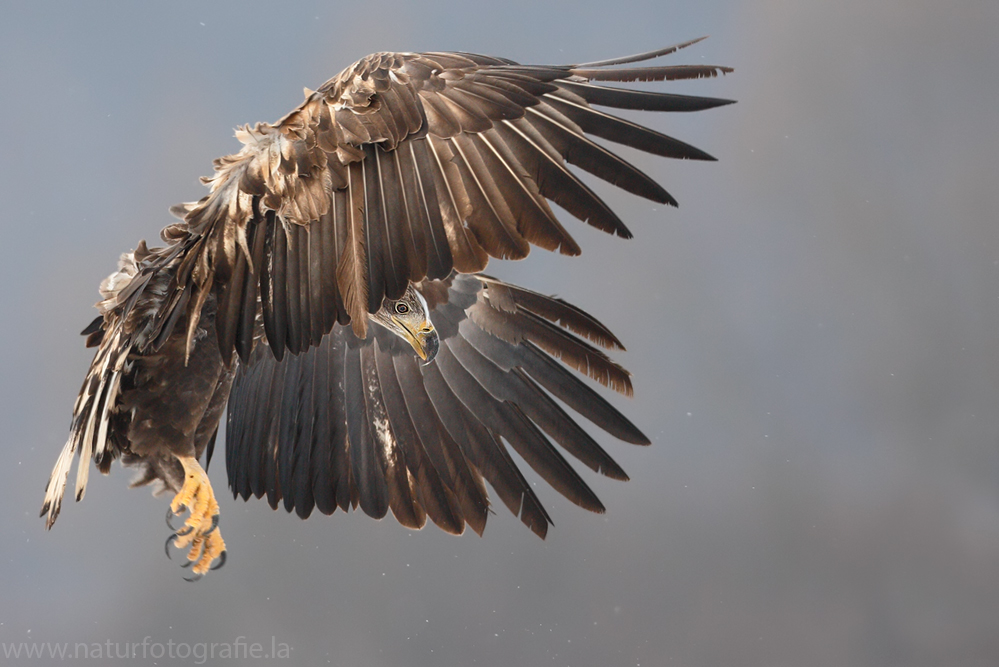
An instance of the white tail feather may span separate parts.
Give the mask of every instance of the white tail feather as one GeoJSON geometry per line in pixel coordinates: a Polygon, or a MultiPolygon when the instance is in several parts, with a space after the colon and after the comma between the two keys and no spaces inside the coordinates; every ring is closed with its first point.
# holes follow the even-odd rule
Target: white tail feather
{"type": "MultiPolygon", "coordinates": [[[[108,377],[107,372],[111,357],[110,351],[120,338],[117,334],[110,342],[110,346],[105,352],[98,376],[100,380],[96,389],[90,399],[91,403],[85,426],[80,456],[81,460],[77,470],[75,497],[77,501],[81,500],[84,496],[89,475],[90,464],[95,448],[94,435],[97,422],[98,410],[101,404],[101,398],[108,388],[108,377]]],[[[95,444],[103,451],[103,441],[95,444]]]]}
{"type": "Polygon", "coordinates": [[[74,435],[71,433],[58,458],[52,472],[46,488],[43,506],[43,514],[46,514],[46,525],[50,528],[56,520],[60,510],[69,472],[71,467],[76,449],[74,435]]]}
{"type": "Polygon", "coordinates": [[[104,403],[98,430],[97,441],[97,455],[102,458],[107,454],[108,447],[107,430],[108,432],[110,409],[116,401],[121,377],[121,370],[115,370],[112,374],[107,397],[104,403]]]}

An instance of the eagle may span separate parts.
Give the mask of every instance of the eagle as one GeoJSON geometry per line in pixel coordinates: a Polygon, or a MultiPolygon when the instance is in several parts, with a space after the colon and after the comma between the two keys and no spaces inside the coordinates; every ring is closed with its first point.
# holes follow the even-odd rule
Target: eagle
{"type": "Polygon", "coordinates": [[[99,315],[82,333],[96,352],[74,406],[70,433],[48,481],[41,513],[49,529],[57,520],[73,460],[79,455],[74,496],[83,499],[92,460],[103,474],[115,459],[139,470],[133,486],[149,484],[173,494],[166,523],[187,514],[166,545],[185,550],[195,579],[226,562],[217,501],[207,473],[224,411],[227,480],[234,497],[261,497],[302,517],[356,509],[418,530],[429,520],[449,533],[482,532],[491,507],[486,486],[542,539],[552,519],[510,455],[510,448],[560,494],[589,511],[604,512],[602,503],[558,448],[602,475],[626,481],[626,473],[577,421],[574,412],[623,442],[644,445],[650,440],[582,378],[631,396],[630,374],[603,350],[624,348],[610,330],[576,305],[483,274],[489,259],[524,259],[533,245],[572,256],[581,251],[548,202],[599,230],[629,239],[632,232],[570,165],[638,196],[675,207],[676,201],[661,185],[591,137],[671,158],[714,160],[698,148],[600,109],[689,112],[730,104],[730,100],[610,86],[603,82],[664,81],[718,76],[732,68],[704,65],[635,65],[695,44],[695,40],[634,56],[573,65],[536,66],[470,53],[376,53],[360,60],[313,91],[306,88],[304,102],[277,122],[237,128],[240,151],[216,160],[205,198],[171,208],[177,220],[161,230],[162,247],[139,242],[100,287],[99,315]]]}

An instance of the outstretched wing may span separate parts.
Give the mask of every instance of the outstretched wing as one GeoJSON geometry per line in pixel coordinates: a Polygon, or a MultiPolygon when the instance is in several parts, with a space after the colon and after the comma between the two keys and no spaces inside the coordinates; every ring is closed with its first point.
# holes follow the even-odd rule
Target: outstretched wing
{"type": "Polygon", "coordinates": [[[234,349],[244,360],[249,358],[258,296],[262,302],[268,340],[277,358],[316,346],[335,323],[351,323],[356,336],[364,338],[368,313],[377,311],[384,297],[399,298],[408,283],[446,278],[453,269],[465,273],[483,270],[489,258],[523,258],[532,244],[573,255],[580,249],[552,212],[549,199],[596,228],[627,237],[631,234],[611,209],[566,166],[572,164],[624,189],[657,202],[675,204],[673,197],[644,173],[591,139],[590,135],[670,158],[712,159],[709,155],[680,141],[599,110],[593,106],[660,111],[692,111],[727,104],[726,100],[606,87],[589,81],[644,81],[714,76],[730,69],[712,66],[615,67],[671,53],[689,43],[637,56],[576,66],[526,66],[502,59],[459,53],[381,53],[361,60],[307,96],[303,104],[276,123],[241,128],[236,135],[244,145],[238,153],[216,160],[208,197],[175,210],[184,220],[164,230],[164,238],[184,256],[159,327],[171,328],[176,308],[186,309],[190,343],[208,293],[220,286],[218,341],[227,363],[234,349]]]}
{"type": "Polygon", "coordinates": [[[622,347],[610,331],[583,311],[562,301],[481,275],[454,275],[443,281],[427,281],[418,286],[431,307],[431,317],[442,341],[435,361],[423,367],[406,342],[378,326],[366,340],[358,339],[349,327],[337,326],[314,348],[278,361],[268,346],[257,344],[248,363],[240,363],[229,402],[226,461],[230,487],[238,497],[265,496],[275,509],[282,500],[286,509],[306,518],[315,507],[326,514],[359,506],[370,516],[381,518],[390,510],[403,525],[418,529],[429,519],[448,532],[461,533],[466,523],[481,534],[489,506],[483,481],[488,481],[505,505],[542,538],[552,520],[506,450],[508,445],[549,484],[574,503],[599,513],[604,506],[552,443],[600,473],[621,480],[628,476],[553,397],[617,438],[637,445],[650,442],[637,428],[569,369],[575,370],[622,393],[631,394],[630,375],[597,347],[622,347]]]}

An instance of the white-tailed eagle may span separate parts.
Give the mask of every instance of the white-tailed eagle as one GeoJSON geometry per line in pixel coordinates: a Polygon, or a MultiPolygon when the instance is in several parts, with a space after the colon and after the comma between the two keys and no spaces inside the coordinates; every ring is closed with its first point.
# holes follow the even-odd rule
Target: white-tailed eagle
{"type": "Polygon", "coordinates": [[[190,510],[184,526],[170,537],[175,546],[185,548],[196,577],[225,560],[216,500],[199,458],[212,455],[221,415],[228,404],[225,458],[230,489],[238,497],[260,496],[301,516],[358,508],[375,518],[390,512],[406,527],[421,528],[428,519],[450,533],[483,529],[489,508],[486,481],[505,505],[542,538],[551,519],[507,451],[509,446],[558,492],[584,508],[601,513],[603,506],[555,445],[597,472],[621,480],[628,476],[569,413],[573,410],[623,442],[649,444],[637,428],[575,374],[580,374],[626,395],[632,392],[629,374],[600,349],[623,347],[608,329],[576,306],[481,274],[490,258],[521,259],[533,245],[575,256],[581,250],[550,208],[549,200],[595,228],[627,238],[632,236],[618,216],[569,168],[569,164],[654,202],[676,205],[671,194],[590,136],[671,158],[713,159],[697,148],[599,109],[693,112],[729,103],[725,100],[606,86],[599,82],[657,81],[715,76],[729,68],[699,65],[635,66],[693,43],[688,43],[636,56],[569,66],[527,66],[503,59],[463,53],[380,53],[364,58],[324,84],[281,121],[238,129],[239,152],[216,160],[207,197],[172,209],[181,220],[162,229],[163,247],[138,246],[101,285],[100,316],[83,332],[97,351],[74,407],[71,432],[48,482],[42,512],[49,527],[56,521],[74,456],[80,456],[74,496],[83,498],[91,459],[104,474],[116,458],[141,470],[136,485],[157,482],[174,493],[170,514],[190,510]]]}

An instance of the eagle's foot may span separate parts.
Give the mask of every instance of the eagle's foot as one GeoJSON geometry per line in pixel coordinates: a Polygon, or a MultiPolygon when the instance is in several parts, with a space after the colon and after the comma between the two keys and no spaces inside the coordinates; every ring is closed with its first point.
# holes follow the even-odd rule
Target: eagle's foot
{"type": "Polygon", "coordinates": [[[225,545],[218,529],[219,508],[206,473],[194,457],[178,457],[185,470],[185,479],[184,484],[171,503],[167,519],[169,526],[171,517],[189,509],[190,513],[183,526],[171,535],[167,543],[179,549],[190,547],[185,567],[192,566],[193,580],[198,579],[211,569],[216,569],[225,563],[225,545]],[[219,562],[214,568],[212,564],[217,558],[219,562]]]}

